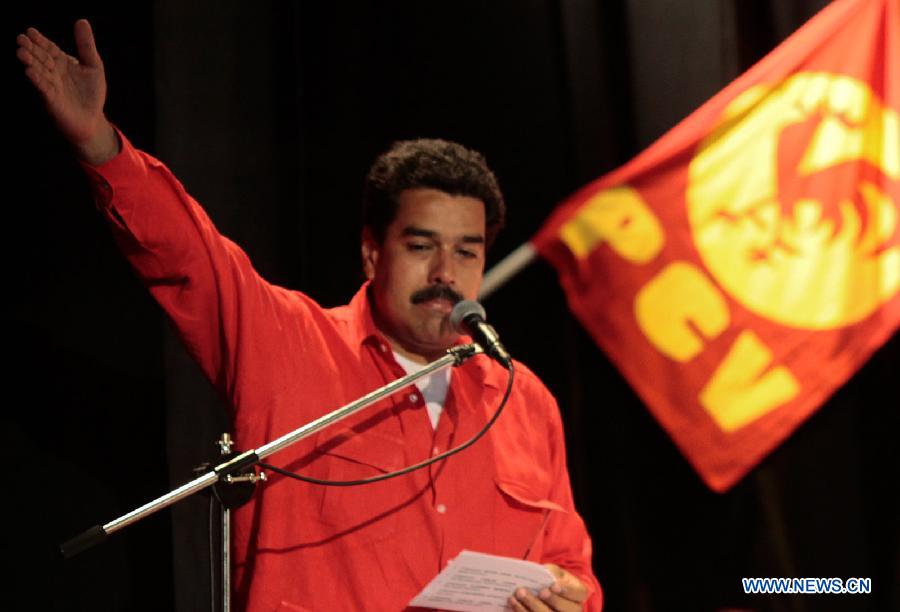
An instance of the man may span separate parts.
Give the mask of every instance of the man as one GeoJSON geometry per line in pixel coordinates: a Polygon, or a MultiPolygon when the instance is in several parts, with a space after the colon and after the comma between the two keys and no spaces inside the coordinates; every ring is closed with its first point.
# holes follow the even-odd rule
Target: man
{"type": "MultiPolygon", "coordinates": [[[[493,175],[479,155],[451,142],[432,140],[401,142],[377,159],[367,178],[361,251],[367,281],[348,306],[325,310],[304,294],[269,285],[252,268],[243,251],[217,232],[209,218],[161,162],[135,149],[103,116],[107,82],[88,22],[75,23],[78,59],[67,55],[33,28],[19,37],[17,54],[56,124],[77,151],[121,249],[172,320],[191,353],[233,409],[237,441],[242,448],[253,448],[434,359],[461,340],[448,324],[449,311],[458,299],[474,299],[481,283],[487,246],[503,223],[504,203],[493,175]]],[[[560,421],[554,398],[530,371],[516,363],[517,378],[506,411],[484,438],[462,453],[402,477],[357,487],[322,487],[274,476],[251,503],[237,511],[235,525],[238,599],[251,610],[401,610],[426,583],[464,548],[545,563],[557,581],[536,596],[518,588],[508,599],[511,610],[600,610],[601,590],[591,571],[591,541],[572,504],[560,421]]],[[[506,387],[507,370],[480,355],[446,377],[438,375],[274,456],[272,463],[324,480],[355,480],[395,470],[460,445],[481,429],[498,405],[506,387]]]]}

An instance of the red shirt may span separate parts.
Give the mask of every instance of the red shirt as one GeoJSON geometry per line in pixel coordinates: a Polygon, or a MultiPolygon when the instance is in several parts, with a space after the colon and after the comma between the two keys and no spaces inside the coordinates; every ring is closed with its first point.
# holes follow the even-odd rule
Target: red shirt
{"type": "MultiPolygon", "coordinates": [[[[591,569],[591,542],[572,502],[560,417],[554,398],[533,373],[517,362],[515,386],[503,414],[485,437],[463,452],[412,474],[365,486],[324,488],[272,474],[251,503],[235,511],[236,595],[251,610],[400,610],[462,549],[558,564],[582,579],[593,592],[585,608],[599,611],[602,593],[591,569]]],[[[162,163],[135,148],[120,134],[124,151],[101,167],[89,169],[101,209],[110,221],[120,247],[174,323],[186,346],[234,410],[235,437],[239,448],[255,448],[404,374],[388,344],[373,323],[365,284],[347,306],[325,310],[306,295],[269,284],[255,272],[242,249],[218,233],[206,214],[162,163]]],[[[507,384],[507,370],[481,355],[453,371],[447,399],[436,430],[432,428],[420,393],[414,386],[266,459],[270,463],[319,478],[342,480],[363,478],[404,467],[466,441],[482,427],[498,405],[507,384]]]]}

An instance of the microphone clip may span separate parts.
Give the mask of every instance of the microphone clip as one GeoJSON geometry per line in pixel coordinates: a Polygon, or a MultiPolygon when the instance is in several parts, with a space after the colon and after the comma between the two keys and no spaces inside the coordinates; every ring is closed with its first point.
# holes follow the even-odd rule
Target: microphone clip
{"type": "Polygon", "coordinates": [[[469,343],[471,344],[460,345],[452,347],[447,350],[447,353],[454,357],[454,367],[458,367],[472,357],[478,354],[484,353],[484,349],[477,343],[469,343]]]}

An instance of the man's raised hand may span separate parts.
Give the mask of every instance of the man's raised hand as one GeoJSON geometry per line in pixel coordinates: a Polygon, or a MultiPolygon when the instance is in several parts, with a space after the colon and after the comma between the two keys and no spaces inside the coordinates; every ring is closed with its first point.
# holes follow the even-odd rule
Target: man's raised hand
{"type": "Polygon", "coordinates": [[[74,28],[78,57],[67,55],[52,41],[32,27],[17,37],[17,57],[26,67],[25,74],[38,90],[45,101],[48,112],[63,134],[76,149],[84,161],[97,165],[113,157],[118,151],[118,141],[113,129],[104,116],[103,111],[107,89],[103,63],[96,49],[91,27],[87,20],[78,20],[74,28]]]}

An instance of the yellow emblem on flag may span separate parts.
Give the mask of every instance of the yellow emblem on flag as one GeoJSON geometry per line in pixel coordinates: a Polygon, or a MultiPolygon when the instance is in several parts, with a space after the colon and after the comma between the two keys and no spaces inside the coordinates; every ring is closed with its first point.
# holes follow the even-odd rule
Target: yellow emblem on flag
{"type": "Polygon", "coordinates": [[[900,179],[900,123],[897,112],[883,105],[867,84],[847,76],[809,72],[795,74],[774,87],[758,85],[741,94],[726,108],[721,121],[701,143],[688,171],[687,207],[694,240],[705,266],[728,292],[748,309],[772,321],[806,329],[833,329],[862,320],[894,296],[900,288],[900,246],[894,238],[897,228],[897,205],[878,183],[900,179]],[[792,183],[803,186],[830,180],[829,188],[841,198],[831,203],[815,197],[802,197],[790,204],[780,200],[778,174],[788,172],[792,183]],[[783,131],[809,122],[813,134],[791,169],[779,164],[779,144],[783,131]],[[831,177],[826,172],[848,162],[867,162],[883,174],[873,180],[852,173],[831,177]]]}

